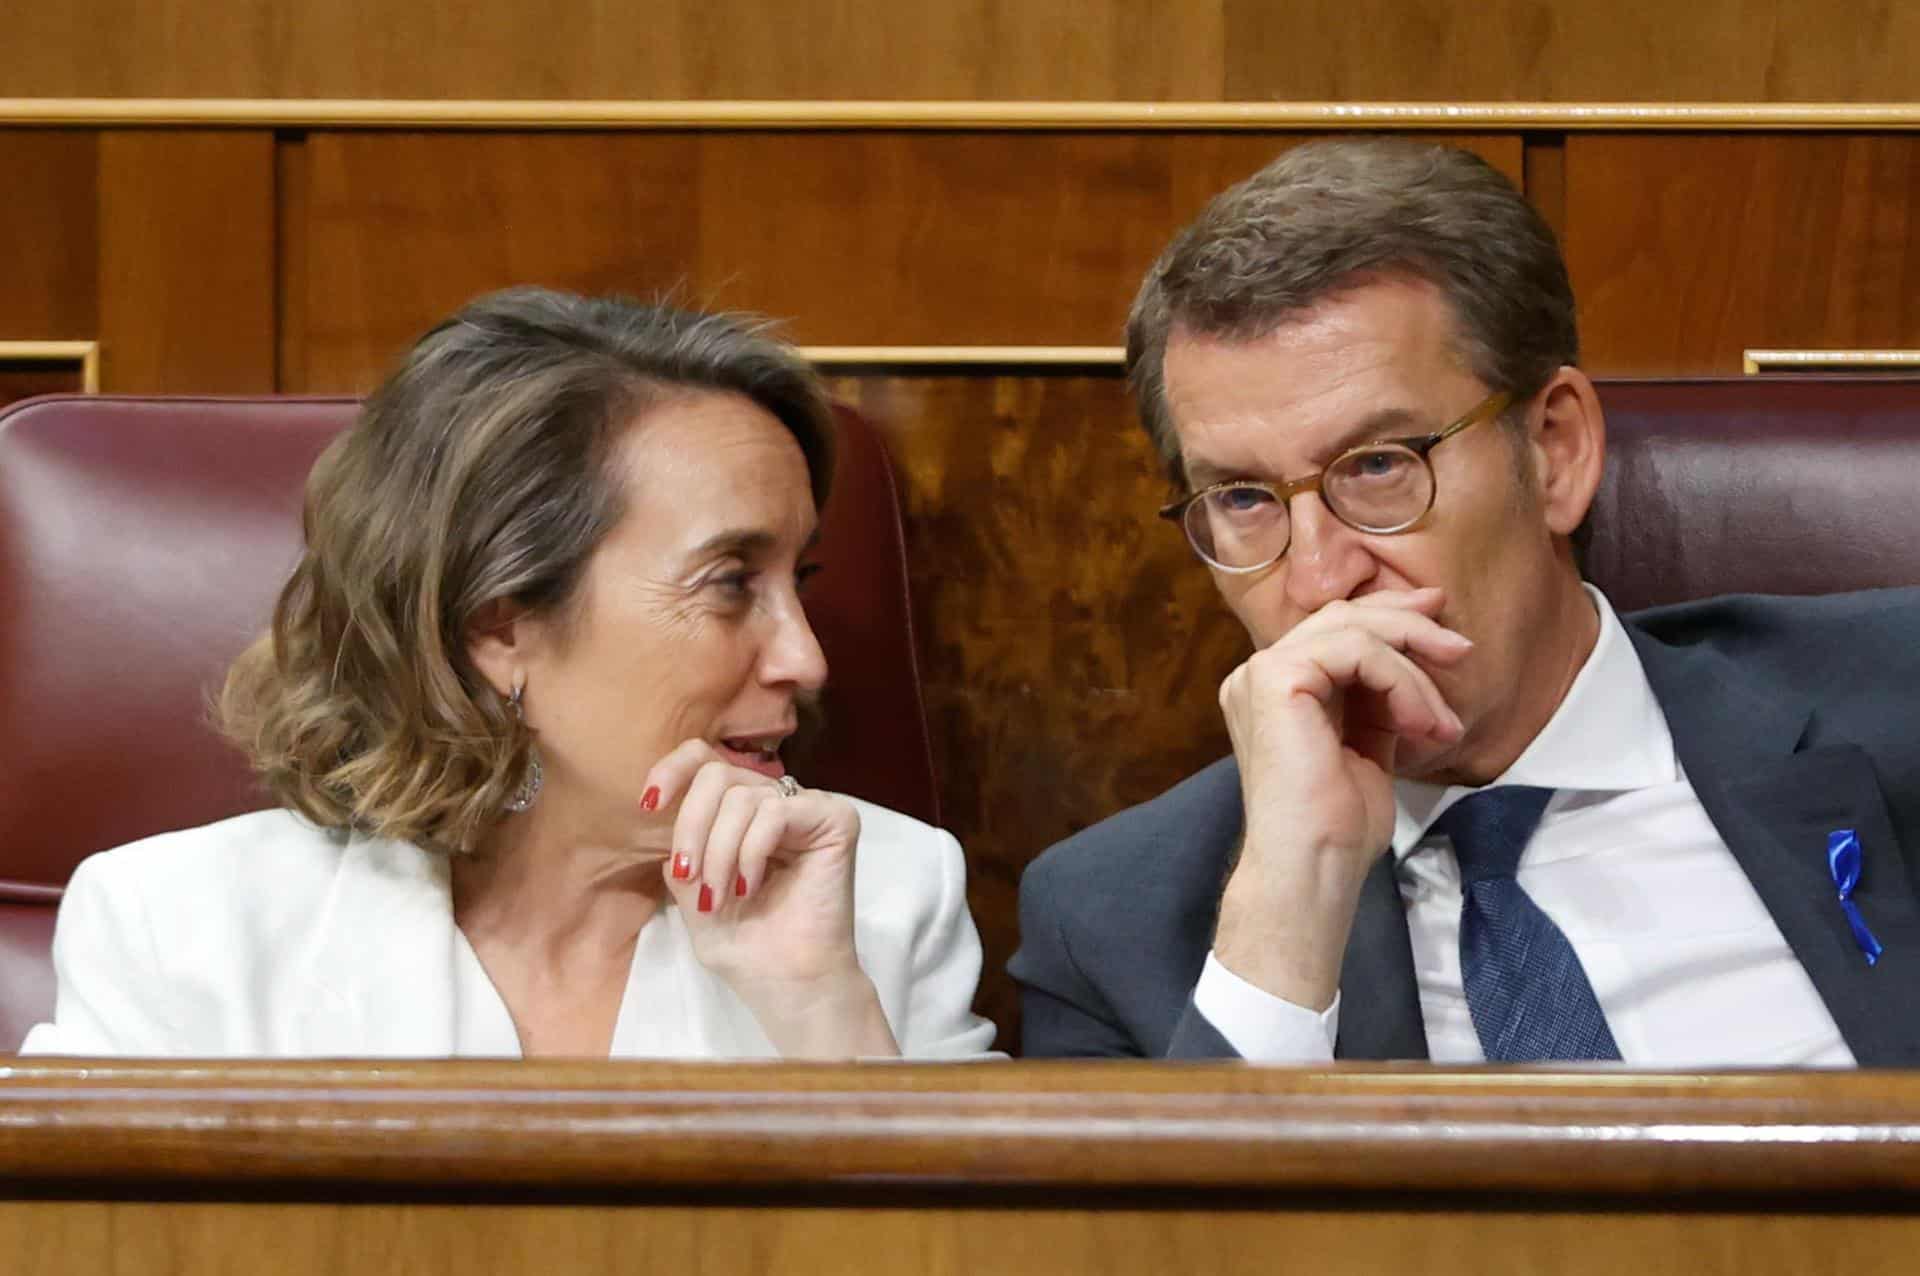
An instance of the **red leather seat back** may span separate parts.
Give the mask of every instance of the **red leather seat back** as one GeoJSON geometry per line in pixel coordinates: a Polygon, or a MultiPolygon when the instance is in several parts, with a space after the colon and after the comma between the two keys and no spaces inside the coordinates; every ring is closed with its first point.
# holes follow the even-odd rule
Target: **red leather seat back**
{"type": "MultiPolygon", "coordinates": [[[[52,1008],[52,981],[47,946],[60,889],[77,861],[98,850],[164,830],[188,827],[268,804],[241,759],[208,725],[208,699],[232,658],[265,626],[281,584],[300,553],[299,513],[305,474],[326,443],[352,420],[357,404],[347,399],[220,399],[65,396],[26,401],[0,413],[0,730],[7,742],[0,770],[0,1049],[9,1049],[52,1008]]],[[[825,565],[807,604],[835,676],[826,697],[830,728],[809,756],[804,781],[854,793],[935,822],[939,814],[915,663],[897,499],[886,457],[869,427],[843,411],[839,466],[818,556],[825,565]]]]}
{"type": "Polygon", "coordinates": [[[1737,592],[1810,594],[1920,583],[1920,380],[1817,377],[1617,381],[1599,387],[1608,427],[1608,468],[1594,507],[1587,573],[1622,610],[1737,592]]]}

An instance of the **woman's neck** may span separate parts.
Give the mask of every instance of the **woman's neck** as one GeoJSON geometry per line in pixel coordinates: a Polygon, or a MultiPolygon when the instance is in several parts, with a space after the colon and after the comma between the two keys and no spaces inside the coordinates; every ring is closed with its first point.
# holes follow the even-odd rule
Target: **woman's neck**
{"type": "Polygon", "coordinates": [[[503,820],[473,853],[453,858],[452,893],[456,921],[471,939],[476,932],[508,942],[544,963],[566,964],[617,950],[630,952],[635,938],[666,897],[659,869],[665,853],[618,846],[537,810],[503,820]]]}
{"type": "Polygon", "coordinates": [[[666,899],[659,866],[664,855],[583,842],[577,830],[558,829],[530,815],[506,819],[481,847],[452,861],[452,899],[455,922],[472,946],[513,1019],[525,1053],[606,1055],[639,933],[666,899]]]}

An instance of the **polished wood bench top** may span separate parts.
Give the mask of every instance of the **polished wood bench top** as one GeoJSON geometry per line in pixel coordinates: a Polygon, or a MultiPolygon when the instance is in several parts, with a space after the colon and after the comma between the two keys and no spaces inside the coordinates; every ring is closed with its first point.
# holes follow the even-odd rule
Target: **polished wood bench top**
{"type": "Polygon", "coordinates": [[[945,1188],[1230,1191],[1260,1199],[1333,1192],[1361,1197],[1477,1193],[1679,1199],[1776,1198],[1799,1207],[1858,1199],[1920,1202],[1920,1074],[1862,1072],[1657,1074],[1346,1065],[1315,1071],[1210,1064],[1019,1062],[1007,1064],[883,1065],[432,1062],[174,1062],[20,1059],[0,1070],[0,1195],[107,1187],[319,1193],[378,1185],[430,1184],[437,1193],[641,1195],[666,1190],[945,1188]]]}

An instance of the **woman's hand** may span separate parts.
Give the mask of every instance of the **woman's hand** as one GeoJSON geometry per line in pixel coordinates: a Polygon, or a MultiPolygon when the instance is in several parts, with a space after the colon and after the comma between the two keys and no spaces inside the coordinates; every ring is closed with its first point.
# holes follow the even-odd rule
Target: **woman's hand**
{"type": "Polygon", "coordinates": [[[684,743],[654,765],[645,782],[661,810],[676,808],[671,855],[663,867],[665,881],[683,915],[699,961],[726,980],[752,1011],[775,1046],[786,1056],[893,1055],[899,1053],[871,983],[860,966],[854,940],[854,866],[861,821],[846,799],[811,789],[786,797],[769,777],[731,764],[703,740],[684,743]]]}

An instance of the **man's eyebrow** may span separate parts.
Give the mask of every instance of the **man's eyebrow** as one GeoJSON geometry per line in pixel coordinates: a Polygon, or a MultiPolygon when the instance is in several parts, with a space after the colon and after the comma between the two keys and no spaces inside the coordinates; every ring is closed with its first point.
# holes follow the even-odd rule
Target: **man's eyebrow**
{"type": "MultiPolygon", "coordinates": [[[[1303,474],[1323,466],[1348,449],[1369,443],[1427,433],[1432,429],[1415,410],[1403,407],[1392,407],[1369,413],[1345,431],[1322,444],[1310,456],[1311,466],[1303,474]]],[[[1189,458],[1184,466],[1190,489],[1195,491],[1214,484],[1239,479],[1270,482],[1283,482],[1300,475],[1274,475],[1243,467],[1229,467],[1204,459],[1189,458]]]]}
{"type": "Polygon", "coordinates": [[[1217,483],[1224,482],[1237,478],[1249,478],[1256,477],[1244,468],[1228,468],[1203,460],[1195,460],[1189,457],[1184,464],[1187,483],[1190,490],[1197,491],[1217,483]]]}
{"type": "Polygon", "coordinates": [[[1322,464],[1350,448],[1384,440],[1428,433],[1430,429],[1420,413],[1406,407],[1393,407],[1370,413],[1351,428],[1324,445],[1315,455],[1316,463],[1322,464]]]}

